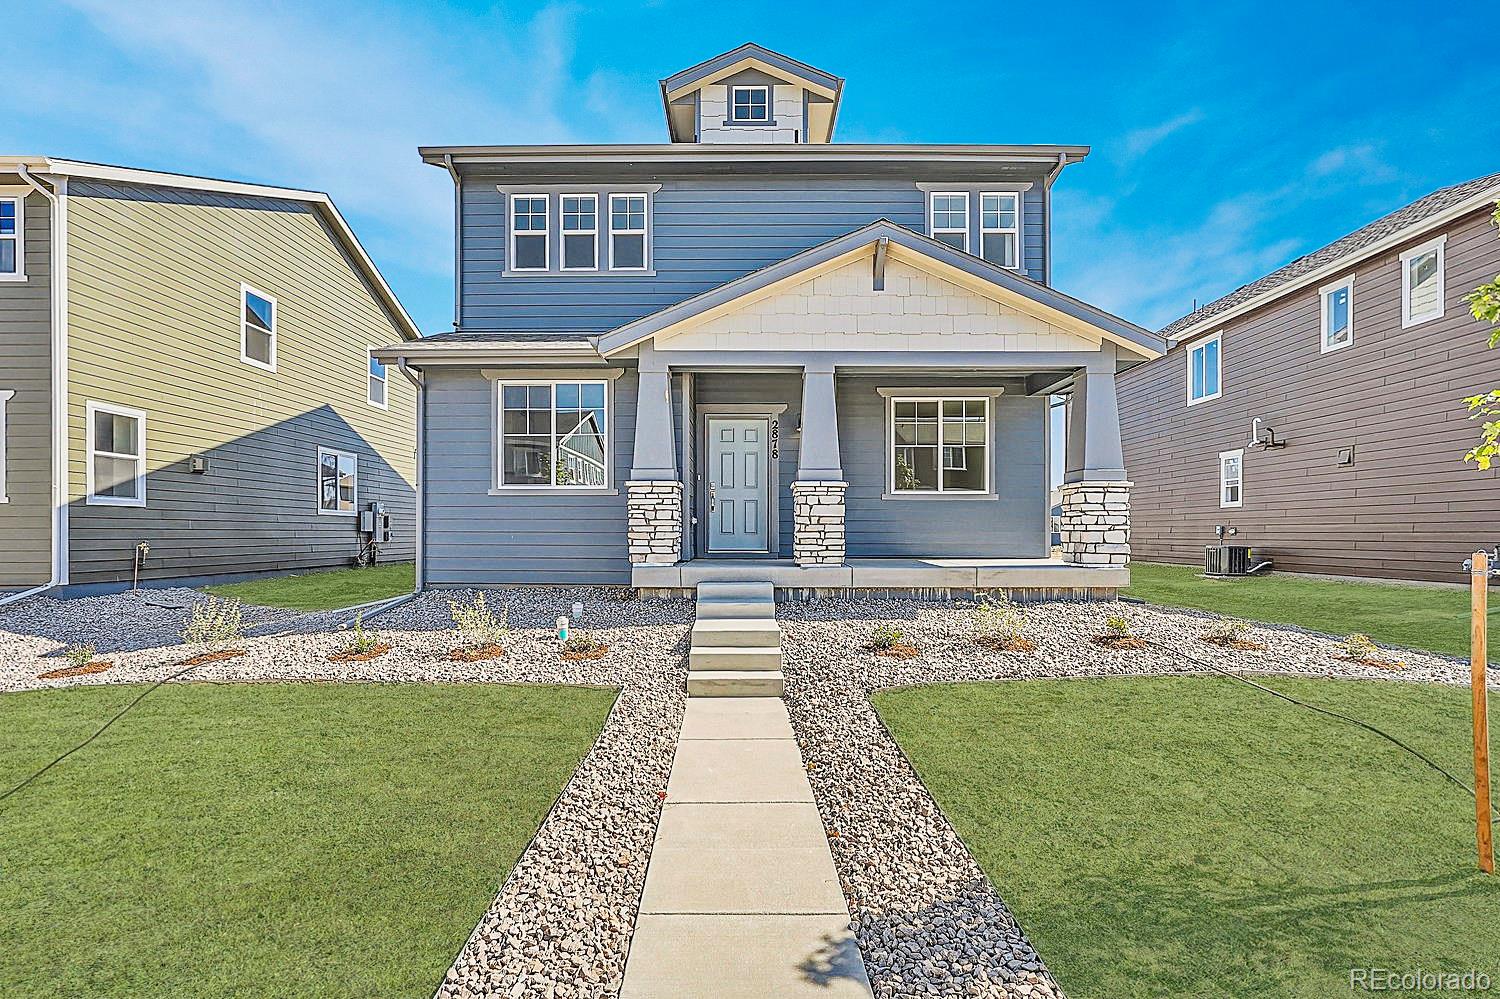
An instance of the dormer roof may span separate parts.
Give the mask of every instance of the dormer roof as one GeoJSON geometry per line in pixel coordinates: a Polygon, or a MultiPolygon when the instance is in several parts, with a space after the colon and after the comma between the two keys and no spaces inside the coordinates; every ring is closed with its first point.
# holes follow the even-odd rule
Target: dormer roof
{"type": "Polygon", "coordinates": [[[695,97],[705,88],[735,78],[762,76],[806,91],[808,109],[803,142],[824,143],[831,141],[844,82],[841,78],[754,43],[747,43],[699,63],[659,81],[671,142],[698,142],[695,97]]]}

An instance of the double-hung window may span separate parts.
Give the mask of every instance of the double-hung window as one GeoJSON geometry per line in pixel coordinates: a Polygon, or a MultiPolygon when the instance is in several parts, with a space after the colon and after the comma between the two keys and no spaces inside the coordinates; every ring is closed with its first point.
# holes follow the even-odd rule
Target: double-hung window
{"type": "Polygon", "coordinates": [[[260,292],[246,284],[241,284],[241,311],[242,317],[241,360],[246,363],[272,371],[276,371],[277,325],[277,304],[275,298],[260,292]]]}
{"type": "Polygon", "coordinates": [[[750,123],[765,124],[770,122],[769,86],[736,86],[731,88],[731,108],[730,121],[737,123],[750,123]]]}
{"type": "Polygon", "coordinates": [[[1242,506],[1243,496],[1243,448],[1219,453],[1219,508],[1238,508],[1242,506]]]}
{"type": "Polygon", "coordinates": [[[511,228],[510,269],[516,271],[546,271],[550,263],[548,220],[549,196],[544,194],[529,195],[512,195],[511,200],[511,228]]]}
{"type": "Polygon", "coordinates": [[[904,494],[941,494],[986,493],[989,488],[990,399],[986,398],[892,398],[890,410],[891,419],[890,492],[904,494]]]}
{"type": "Polygon", "coordinates": [[[931,237],[966,253],[969,247],[968,230],[968,206],[969,198],[966,192],[952,193],[934,193],[930,195],[929,229],[931,237]]]}
{"type": "Polygon", "coordinates": [[[1192,344],[1188,348],[1188,387],[1187,402],[1188,406],[1218,398],[1221,394],[1222,361],[1221,356],[1221,333],[1192,344]]]}
{"type": "Polygon", "coordinates": [[[1350,346],[1354,343],[1352,277],[1340,282],[1320,288],[1321,328],[1321,352],[1326,353],[1350,346]]]}
{"type": "Polygon", "coordinates": [[[388,374],[386,364],[376,358],[372,347],[368,353],[368,368],[367,399],[370,404],[383,409],[388,408],[388,374]]]}
{"type": "Polygon", "coordinates": [[[499,382],[498,489],[606,488],[609,484],[606,382],[600,381],[499,382]]]}
{"type": "Polygon", "coordinates": [[[357,499],[358,459],[355,454],[319,446],[318,451],[318,511],[320,515],[355,516],[357,499]]]}
{"type": "Polygon", "coordinates": [[[1019,195],[1012,192],[980,193],[980,225],[981,255],[984,260],[1003,267],[1014,268],[1019,267],[1019,195]]]}
{"type": "Polygon", "coordinates": [[[24,280],[24,197],[0,197],[0,280],[24,280]]]}
{"type": "Polygon", "coordinates": [[[647,196],[643,194],[610,194],[610,269],[615,270],[643,270],[647,268],[646,248],[647,196]]]}
{"type": "Polygon", "coordinates": [[[1407,251],[1400,256],[1402,279],[1402,326],[1408,328],[1444,315],[1444,254],[1445,236],[1407,251]]]}
{"type": "Polygon", "coordinates": [[[90,401],[86,403],[86,504],[141,507],[146,505],[145,480],[146,414],[139,410],[90,401]]]}
{"type": "Polygon", "coordinates": [[[594,194],[563,194],[560,198],[560,207],[562,238],[562,270],[598,270],[598,197],[594,194]]]}

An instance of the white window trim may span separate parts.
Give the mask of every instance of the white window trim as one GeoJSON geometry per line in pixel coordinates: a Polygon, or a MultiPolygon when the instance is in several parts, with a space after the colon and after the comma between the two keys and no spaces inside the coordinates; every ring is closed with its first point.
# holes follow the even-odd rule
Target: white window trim
{"type": "Polygon", "coordinates": [[[1022,242],[1021,238],[1022,220],[1022,197],[1019,191],[984,191],[979,193],[979,256],[983,259],[983,239],[986,234],[1009,234],[1014,238],[1015,254],[1015,265],[995,265],[1018,271],[1023,270],[1022,261],[1022,242]],[[984,201],[986,197],[1012,198],[1014,203],[1015,226],[1009,228],[1001,226],[990,228],[984,227],[984,201]]]}
{"type": "Polygon", "coordinates": [[[886,494],[894,498],[917,497],[940,497],[969,498],[993,495],[993,463],[992,456],[994,432],[992,396],[955,394],[951,395],[914,395],[890,396],[887,400],[887,418],[886,435],[888,449],[884,460],[888,467],[886,494]],[[982,401],[984,406],[985,431],[983,488],[979,489],[943,489],[942,451],[945,445],[942,436],[942,404],[949,401],[982,401]],[[938,472],[936,489],[896,489],[896,451],[898,447],[895,430],[895,411],[897,403],[911,403],[934,402],[938,404],[938,472]]]}
{"type": "Polygon", "coordinates": [[[315,502],[319,516],[356,517],[359,511],[359,482],[360,476],[357,453],[321,446],[317,447],[317,456],[315,468],[315,502]],[[354,462],[354,486],[351,507],[348,511],[327,509],[322,505],[321,472],[324,455],[335,455],[336,459],[349,458],[354,462]]]}
{"type": "Polygon", "coordinates": [[[9,503],[7,488],[7,459],[6,448],[8,403],[15,396],[15,391],[10,389],[0,389],[0,504],[9,503]]]}
{"type": "Polygon", "coordinates": [[[22,282],[27,280],[25,262],[25,205],[26,195],[24,191],[0,188],[0,201],[14,201],[16,208],[16,269],[15,273],[0,273],[0,282],[22,282]]]}
{"type": "Polygon", "coordinates": [[[771,89],[768,85],[733,85],[729,87],[728,100],[728,117],[731,123],[768,126],[774,123],[771,89]],[[736,93],[743,91],[751,92],[758,91],[765,95],[764,105],[766,110],[765,118],[742,118],[737,115],[735,97],[736,93]]]}
{"type": "MultiPolygon", "coordinates": [[[[971,213],[972,209],[969,192],[965,191],[933,191],[928,194],[928,236],[937,240],[939,232],[950,233],[962,231],[963,237],[963,252],[970,253],[970,233],[971,213]],[[963,199],[964,205],[964,224],[962,230],[955,228],[944,228],[940,230],[935,227],[935,201],[937,197],[959,197],[963,199]]],[[[1020,249],[1018,244],[1018,257],[1020,249]]]]}
{"type": "Polygon", "coordinates": [[[1210,336],[1191,342],[1187,345],[1187,369],[1186,400],[1189,407],[1215,400],[1221,397],[1223,392],[1223,357],[1222,330],[1210,336]],[[1218,349],[1215,353],[1216,368],[1215,375],[1215,383],[1218,389],[1214,393],[1195,398],[1193,394],[1193,355],[1198,351],[1206,348],[1211,343],[1218,343],[1218,349]]]}
{"type": "Polygon", "coordinates": [[[372,407],[388,411],[391,384],[389,377],[389,366],[381,361],[384,372],[380,379],[385,387],[384,402],[376,402],[370,395],[370,378],[375,377],[370,370],[370,362],[374,360],[373,353],[377,348],[376,346],[366,346],[366,377],[367,401],[372,407]]]}
{"type": "Polygon", "coordinates": [[[649,229],[651,222],[651,196],[646,192],[630,192],[612,192],[608,194],[609,217],[609,270],[624,273],[648,273],[651,266],[649,229]],[[628,228],[617,230],[613,226],[615,200],[628,198],[640,198],[643,202],[643,227],[639,229],[628,228]],[[638,267],[617,267],[613,238],[617,235],[640,235],[642,239],[642,265],[638,267]]]}
{"type": "Polygon", "coordinates": [[[139,409],[91,401],[86,401],[86,505],[112,506],[141,508],[146,506],[147,414],[139,409]],[[136,462],[136,498],[101,496],[95,494],[95,480],[94,459],[101,453],[109,457],[132,459],[136,462]],[[95,416],[99,413],[122,416],[138,421],[139,427],[138,438],[139,454],[134,456],[118,452],[97,452],[95,446],[95,416]]]}
{"type": "Polygon", "coordinates": [[[528,192],[509,195],[509,244],[506,270],[527,274],[542,274],[551,270],[551,217],[552,195],[548,192],[528,192]],[[539,235],[543,236],[544,254],[544,265],[538,268],[516,266],[516,242],[518,234],[515,225],[518,200],[541,198],[544,202],[544,220],[546,228],[540,231],[528,230],[525,235],[530,236],[539,235]]]}
{"type": "MultiPolygon", "coordinates": [[[[491,493],[542,492],[576,495],[599,494],[613,491],[612,385],[610,380],[585,377],[561,377],[537,379],[511,379],[497,380],[495,384],[493,419],[493,436],[491,493]],[[552,387],[550,438],[554,449],[557,441],[556,405],[556,387],[560,384],[599,385],[603,388],[604,404],[604,484],[600,486],[573,486],[552,484],[508,484],[504,482],[504,389],[508,386],[548,386],[552,387]]],[[[552,473],[555,481],[557,463],[553,454],[552,473]]]]}
{"type": "Polygon", "coordinates": [[[1400,255],[1400,272],[1402,315],[1402,328],[1409,328],[1443,317],[1445,310],[1445,253],[1446,233],[1421,245],[1408,250],[1400,255]],[[1436,311],[1419,316],[1411,315],[1411,291],[1409,279],[1409,270],[1412,259],[1435,250],[1437,254],[1437,302],[1436,311]]]}
{"type": "Polygon", "coordinates": [[[239,318],[241,334],[240,343],[240,358],[242,362],[258,368],[272,372],[276,371],[279,343],[279,303],[275,297],[264,292],[245,282],[240,282],[241,293],[239,303],[239,318]],[[249,356],[247,351],[248,321],[245,316],[249,294],[253,294],[269,302],[271,306],[270,353],[271,359],[269,365],[249,356]]]}
{"type": "Polygon", "coordinates": [[[1218,488],[1219,508],[1224,509],[1241,508],[1243,504],[1245,484],[1244,448],[1220,452],[1218,458],[1218,488]],[[1238,459],[1239,478],[1236,484],[1238,491],[1236,500],[1231,502],[1225,500],[1225,490],[1228,483],[1225,477],[1225,461],[1231,458],[1238,459]]]}
{"type": "Polygon", "coordinates": [[[1331,353],[1354,345],[1356,328],[1355,319],[1355,297],[1353,292],[1354,278],[1351,274],[1348,278],[1320,287],[1319,292],[1320,326],[1320,352],[1324,354],[1331,353]],[[1346,287],[1348,291],[1348,339],[1345,343],[1330,345],[1329,340],[1328,308],[1330,294],[1346,287]]]}
{"type": "Polygon", "coordinates": [[[559,195],[559,233],[560,271],[572,273],[598,271],[600,259],[600,232],[599,199],[596,193],[570,193],[566,192],[559,195]],[[567,230],[562,223],[565,213],[564,206],[568,198],[587,199],[593,206],[594,227],[590,230],[567,230]],[[566,241],[569,236],[581,236],[592,235],[593,254],[591,263],[584,267],[567,267],[566,241]]]}

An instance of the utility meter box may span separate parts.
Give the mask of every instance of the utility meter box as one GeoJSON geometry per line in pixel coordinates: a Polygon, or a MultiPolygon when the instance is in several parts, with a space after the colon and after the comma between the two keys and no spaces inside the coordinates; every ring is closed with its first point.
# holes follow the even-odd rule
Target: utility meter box
{"type": "Polygon", "coordinates": [[[373,502],[360,514],[359,525],[360,532],[369,535],[372,541],[379,543],[385,543],[391,541],[391,519],[383,503],[373,502]]]}

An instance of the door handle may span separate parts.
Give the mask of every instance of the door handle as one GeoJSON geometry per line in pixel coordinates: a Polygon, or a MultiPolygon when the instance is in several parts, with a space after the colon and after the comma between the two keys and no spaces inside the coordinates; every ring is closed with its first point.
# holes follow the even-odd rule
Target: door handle
{"type": "Polygon", "coordinates": [[[711,482],[709,486],[709,512],[711,513],[716,510],[716,488],[715,484],[711,482]]]}

